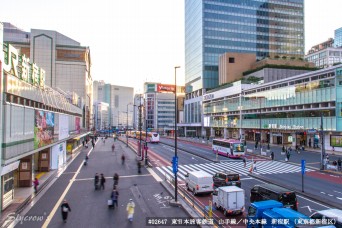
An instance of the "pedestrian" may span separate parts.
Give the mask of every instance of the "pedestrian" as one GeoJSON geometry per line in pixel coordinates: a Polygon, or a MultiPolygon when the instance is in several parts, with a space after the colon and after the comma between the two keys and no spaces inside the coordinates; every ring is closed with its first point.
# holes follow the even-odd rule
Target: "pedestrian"
{"type": "Polygon", "coordinates": [[[112,148],[112,152],[114,152],[115,146],[113,143],[112,148]]]}
{"type": "Polygon", "coordinates": [[[337,162],[338,166],[338,170],[341,171],[342,169],[341,165],[342,167],[342,162],[340,157],[337,162]]]}
{"type": "Polygon", "coordinates": [[[92,146],[94,149],[95,145],[94,141],[92,141],[92,142],[92,146]]]}
{"type": "Polygon", "coordinates": [[[327,154],[326,157],[326,163],[329,164],[329,154],[327,154]]]}
{"type": "Polygon", "coordinates": [[[62,218],[65,224],[67,222],[68,214],[68,212],[71,212],[71,209],[67,201],[64,199],[62,204],[61,205],[62,218]]]}
{"type": "Polygon", "coordinates": [[[139,161],[137,162],[138,174],[141,174],[141,162],[139,161]]]}
{"type": "Polygon", "coordinates": [[[119,193],[115,185],[113,188],[112,194],[111,192],[111,197],[113,205],[113,208],[115,208],[115,206],[118,207],[118,199],[119,193]]]}
{"type": "Polygon", "coordinates": [[[104,191],[105,187],[105,183],[106,181],[104,176],[102,172],[100,175],[101,175],[100,180],[100,189],[103,189],[104,191]]]}
{"type": "Polygon", "coordinates": [[[135,205],[132,199],[130,199],[128,204],[127,205],[126,209],[128,214],[128,219],[131,223],[133,220],[133,218],[135,205]]]}
{"type": "Polygon", "coordinates": [[[38,178],[35,178],[33,182],[34,188],[34,193],[36,194],[38,190],[38,187],[39,183],[38,178]]]}
{"type": "Polygon", "coordinates": [[[94,179],[95,190],[97,190],[99,181],[99,177],[98,173],[96,173],[94,179]]]}
{"type": "Polygon", "coordinates": [[[246,157],[243,157],[244,169],[246,166],[246,157]]]}
{"type": "Polygon", "coordinates": [[[283,144],[282,151],[283,152],[285,152],[285,148],[283,144]]]}
{"type": "Polygon", "coordinates": [[[271,159],[273,162],[274,158],[274,152],[272,150],[271,155],[271,159]]]}
{"type": "Polygon", "coordinates": [[[257,171],[257,167],[256,162],[255,160],[253,166],[253,171],[257,171]]]}
{"type": "Polygon", "coordinates": [[[311,146],[311,138],[310,138],[308,143],[309,145],[310,148],[311,146]]]}
{"type": "Polygon", "coordinates": [[[118,185],[119,177],[119,176],[116,172],[113,177],[114,183],[113,187],[114,185],[114,187],[118,185]]]}
{"type": "Polygon", "coordinates": [[[82,144],[84,148],[85,145],[85,141],[83,139],[82,144]]]}
{"type": "Polygon", "coordinates": [[[125,155],[123,153],[121,157],[122,165],[124,165],[125,161],[125,155]]]}
{"type": "Polygon", "coordinates": [[[286,162],[288,162],[290,158],[290,150],[288,150],[286,154],[286,162]]]}

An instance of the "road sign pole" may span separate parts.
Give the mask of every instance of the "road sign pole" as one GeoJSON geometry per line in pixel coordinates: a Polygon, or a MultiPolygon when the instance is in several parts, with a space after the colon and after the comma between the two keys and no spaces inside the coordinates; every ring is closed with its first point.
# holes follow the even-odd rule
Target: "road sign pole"
{"type": "Polygon", "coordinates": [[[304,180],[305,170],[306,162],[303,158],[301,161],[301,167],[302,181],[302,192],[304,192],[304,180]]]}

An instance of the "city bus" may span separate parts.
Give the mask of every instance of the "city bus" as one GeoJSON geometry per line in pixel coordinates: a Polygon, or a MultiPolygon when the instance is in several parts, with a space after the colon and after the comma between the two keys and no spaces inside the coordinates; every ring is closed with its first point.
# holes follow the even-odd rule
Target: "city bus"
{"type": "Polygon", "coordinates": [[[218,153],[218,154],[232,158],[237,158],[241,157],[245,155],[244,144],[239,141],[240,140],[232,139],[214,139],[212,145],[212,149],[214,154],[218,153]]]}
{"type": "Polygon", "coordinates": [[[136,131],[127,131],[127,136],[130,138],[136,138],[136,131]]]}
{"type": "MultiPolygon", "coordinates": [[[[154,143],[159,143],[160,137],[158,133],[156,132],[147,132],[147,135],[145,131],[141,131],[141,140],[145,141],[146,140],[147,142],[154,143]]],[[[140,131],[137,131],[136,134],[136,138],[139,139],[140,139],[140,131]]]]}

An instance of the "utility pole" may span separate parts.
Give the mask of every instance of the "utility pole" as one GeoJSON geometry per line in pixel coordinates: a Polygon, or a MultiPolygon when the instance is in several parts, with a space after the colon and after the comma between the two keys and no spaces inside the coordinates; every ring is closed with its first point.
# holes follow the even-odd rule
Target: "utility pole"
{"type": "Polygon", "coordinates": [[[321,137],[321,170],[324,170],[325,169],[324,165],[325,151],[324,138],[324,134],[323,119],[323,112],[321,112],[321,135],[320,133],[321,137]]]}

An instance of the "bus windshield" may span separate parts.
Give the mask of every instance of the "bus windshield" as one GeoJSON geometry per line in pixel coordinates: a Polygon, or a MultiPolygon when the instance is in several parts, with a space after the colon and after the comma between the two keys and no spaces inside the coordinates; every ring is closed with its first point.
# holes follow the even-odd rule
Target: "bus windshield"
{"type": "Polygon", "coordinates": [[[244,147],[243,143],[234,143],[233,146],[233,151],[236,152],[244,152],[244,147]]]}

